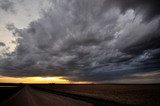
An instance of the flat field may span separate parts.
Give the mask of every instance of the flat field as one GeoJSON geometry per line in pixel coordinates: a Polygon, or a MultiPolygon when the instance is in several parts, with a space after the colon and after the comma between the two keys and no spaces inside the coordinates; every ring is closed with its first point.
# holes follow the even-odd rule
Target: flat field
{"type": "Polygon", "coordinates": [[[69,93],[82,95],[89,96],[97,98],[100,98],[117,102],[125,104],[135,105],[150,106],[160,106],[160,84],[48,84],[42,85],[44,84],[37,84],[35,86],[51,90],[55,90],[60,91],[67,92],[69,93]]]}
{"type": "Polygon", "coordinates": [[[12,95],[13,94],[18,91],[17,86],[12,84],[11,85],[7,84],[8,85],[2,84],[0,84],[0,102],[1,102],[12,95]]]}

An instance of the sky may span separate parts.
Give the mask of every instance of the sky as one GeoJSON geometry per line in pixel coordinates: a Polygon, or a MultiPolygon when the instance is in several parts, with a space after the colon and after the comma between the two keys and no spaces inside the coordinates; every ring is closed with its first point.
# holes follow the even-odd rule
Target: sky
{"type": "Polygon", "coordinates": [[[73,83],[86,83],[90,82],[97,83],[160,83],[160,6],[160,1],[148,0],[0,0],[0,82],[23,82],[32,83],[36,82],[73,83]]]}

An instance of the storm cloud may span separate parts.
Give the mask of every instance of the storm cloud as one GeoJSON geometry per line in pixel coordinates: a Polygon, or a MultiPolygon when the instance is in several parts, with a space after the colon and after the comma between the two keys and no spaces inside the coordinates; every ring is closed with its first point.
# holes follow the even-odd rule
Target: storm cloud
{"type": "Polygon", "coordinates": [[[0,41],[0,46],[4,47],[5,45],[5,43],[1,42],[0,41]]]}
{"type": "Polygon", "coordinates": [[[7,12],[15,12],[14,5],[14,3],[12,1],[8,0],[0,0],[0,9],[1,9],[7,12]]]}
{"type": "Polygon", "coordinates": [[[14,52],[7,54],[7,58],[2,59],[0,62],[0,74],[6,76],[18,76],[22,77],[27,76],[63,76],[73,81],[100,81],[113,80],[122,78],[126,78],[131,75],[137,73],[150,72],[155,71],[160,69],[160,24],[160,7],[159,9],[160,2],[143,0],[122,0],[124,1],[116,0],[68,0],[51,0],[50,2],[51,8],[46,11],[41,10],[41,18],[35,21],[31,22],[27,28],[21,29],[16,28],[12,23],[6,26],[13,34],[17,39],[17,46],[14,52]]]}

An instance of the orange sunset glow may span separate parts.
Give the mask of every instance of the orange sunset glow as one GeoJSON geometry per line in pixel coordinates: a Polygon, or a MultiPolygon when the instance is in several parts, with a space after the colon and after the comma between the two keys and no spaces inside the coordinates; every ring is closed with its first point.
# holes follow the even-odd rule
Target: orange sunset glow
{"type": "Polygon", "coordinates": [[[66,79],[61,76],[49,77],[17,77],[19,78],[15,77],[12,77],[0,76],[0,84],[1,82],[10,83],[54,83],[69,84],[87,84],[92,82],[84,82],[86,81],[82,82],[84,81],[74,82],[70,81],[66,79]]]}
{"type": "Polygon", "coordinates": [[[0,78],[0,82],[4,82],[9,83],[7,82],[14,83],[70,83],[70,81],[65,79],[62,78],[64,77],[17,77],[19,78],[15,77],[7,77],[1,76],[0,78]]]}

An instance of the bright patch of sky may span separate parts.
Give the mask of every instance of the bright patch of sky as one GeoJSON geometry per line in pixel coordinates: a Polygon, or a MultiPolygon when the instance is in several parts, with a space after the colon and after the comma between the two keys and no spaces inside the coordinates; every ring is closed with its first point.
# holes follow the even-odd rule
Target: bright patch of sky
{"type": "Polygon", "coordinates": [[[50,8],[50,1],[48,0],[39,0],[39,2],[38,2],[35,0],[4,0],[0,0],[0,4],[2,4],[5,6],[1,7],[0,8],[0,42],[2,42],[6,44],[6,47],[0,47],[0,51],[1,53],[5,51],[3,50],[6,48],[8,48],[9,52],[15,51],[14,50],[16,46],[16,43],[13,42],[17,39],[12,35],[12,33],[6,27],[6,25],[10,24],[14,24],[15,27],[19,29],[27,28],[30,22],[34,21],[40,18],[41,16],[41,12],[46,10],[50,8]]]}

